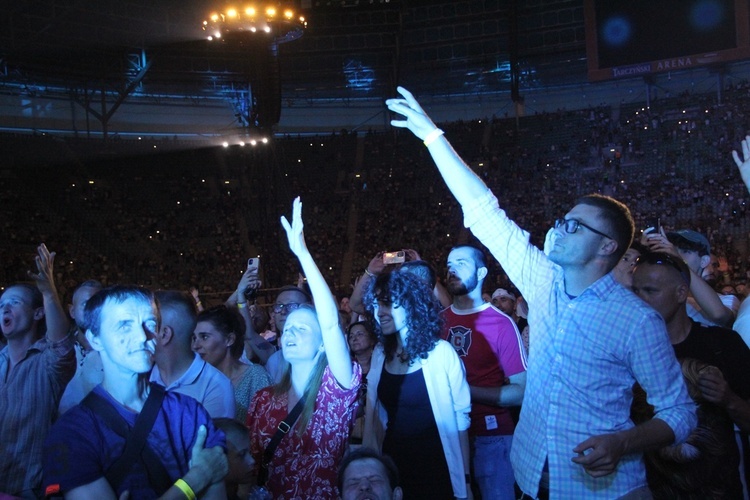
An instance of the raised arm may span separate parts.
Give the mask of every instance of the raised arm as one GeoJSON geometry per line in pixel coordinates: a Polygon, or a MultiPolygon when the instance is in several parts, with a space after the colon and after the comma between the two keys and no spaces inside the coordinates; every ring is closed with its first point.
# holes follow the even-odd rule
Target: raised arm
{"type": "Polygon", "coordinates": [[[305,243],[301,213],[302,205],[299,196],[293,202],[293,219],[291,225],[285,216],[281,216],[281,223],[286,232],[290,248],[297,257],[306,276],[313,298],[322,334],[323,342],[331,371],[340,386],[350,388],[353,374],[351,361],[346,340],[339,324],[338,307],[335,299],[317,266],[305,243]]]}
{"type": "MultiPolygon", "coordinates": [[[[705,280],[691,269],[690,272],[690,291],[695,301],[701,307],[701,314],[709,320],[718,325],[726,327],[731,327],[736,315],[732,309],[724,305],[718,295],[705,280]]],[[[641,241],[649,250],[668,253],[678,258],[682,259],[675,245],[669,241],[663,227],[658,234],[651,233],[642,235],[641,241]]]]}
{"type": "Polygon", "coordinates": [[[236,290],[225,303],[229,307],[237,307],[245,323],[245,333],[244,338],[245,342],[250,348],[253,354],[258,357],[261,364],[265,365],[268,359],[275,351],[275,347],[271,344],[255,331],[252,320],[252,315],[246,299],[244,293],[247,288],[259,289],[262,284],[255,273],[246,272],[242,276],[239,282],[236,290]]]}
{"type": "Polygon", "coordinates": [[[386,102],[388,109],[405,117],[405,119],[391,121],[392,127],[407,128],[415,134],[419,139],[423,140],[447,185],[459,203],[463,206],[485,194],[488,188],[485,184],[458,155],[440,130],[427,115],[412,94],[402,87],[397,87],[398,92],[404,97],[389,99],[386,102]]]}
{"type": "Polygon", "coordinates": [[[380,251],[373,257],[363,273],[357,280],[349,300],[349,305],[352,310],[359,314],[365,314],[365,307],[363,303],[363,298],[370,280],[379,274],[384,270],[385,266],[383,262],[383,251],[380,251]]]}
{"type": "Polygon", "coordinates": [[[746,136],[746,138],[741,141],[742,155],[742,159],[740,159],[739,154],[734,149],[732,152],[732,156],[738,168],[746,188],[750,191],[750,136],[746,136]]]}
{"type": "Polygon", "coordinates": [[[45,244],[43,243],[37,247],[37,255],[35,258],[37,273],[29,271],[28,276],[34,280],[38,289],[42,293],[47,331],[47,337],[50,341],[55,342],[63,339],[67,334],[69,330],[69,322],[58,295],[54,281],[54,270],[53,265],[55,256],[55,252],[49,252],[45,244]]]}

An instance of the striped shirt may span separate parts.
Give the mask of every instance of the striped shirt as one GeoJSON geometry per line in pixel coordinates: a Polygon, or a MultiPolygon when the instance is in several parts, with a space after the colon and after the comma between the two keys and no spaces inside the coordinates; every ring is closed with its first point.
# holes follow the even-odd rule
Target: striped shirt
{"type": "Polygon", "coordinates": [[[616,498],[647,484],[641,453],[622,456],[615,472],[602,478],[593,478],[571,460],[575,455],[573,448],[590,437],[626,430],[635,426],[629,417],[633,385],[636,381],[645,389],[655,410],[655,417],[667,423],[674,432],[677,443],[685,440],[696,424],[695,406],[688,395],[662,318],[641,300],[616,282],[610,273],[596,281],[577,297],[571,299],[565,292],[563,270],[528,242],[528,234],[508,219],[490,191],[464,208],[465,223],[497,259],[529,304],[530,347],[525,396],[511,451],[511,458],[517,483],[525,493],[536,497],[544,466],[548,461],[550,498],[616,498]]]}
{"type": "Polygon", "coordinates": [[[40,498],[42,478],[42,448],[45,437],[57,414],[59,403],[65,387],[75,373],[76,365],[73,336],[68,334],[64,339],[52,344],[45,336],[29,347],[24,358],[8,374],[10,362],[7,346],[0,351],[0,491],[25,498],[40,498]]]}

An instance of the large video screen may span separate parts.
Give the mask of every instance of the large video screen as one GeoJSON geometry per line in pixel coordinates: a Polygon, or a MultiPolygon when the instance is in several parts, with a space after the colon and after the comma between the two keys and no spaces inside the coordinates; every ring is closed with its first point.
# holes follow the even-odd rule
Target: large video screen
{"type": "Polygon", "coordinates": [[[585,8],[589,80],[599,80],[637,76],[666,71],[673,71],[750,57],[750,46],[748,20],[748,0],[585,0],[585,8]]]}

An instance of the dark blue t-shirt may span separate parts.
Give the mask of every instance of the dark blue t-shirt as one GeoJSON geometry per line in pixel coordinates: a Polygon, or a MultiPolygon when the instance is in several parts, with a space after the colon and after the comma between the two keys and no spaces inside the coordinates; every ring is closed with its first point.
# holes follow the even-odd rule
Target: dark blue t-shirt
{"type": "MultiPolygon", "coordinates": [[[[64,494],[79,486],[85,485],[105,476],[105,472],[123,454],[125,439],[116,434],[99,416],[86,406],[78,405],[61,416],[51,429],[45,441],[43,461],[44,491],[51,485],[59,485],[59,491],[64,494]]],[[[195,399],[181,394],[167,391],[161,407],[147,440],[148,444],[160,459],[173,482],[187,473],[192,448],[200,425],[206,425],[208,432],[205,447],[210,448],[218,445],[225,448],[225,438],[222,432],[215,429],[207,412],[195,399]]],[[[116,493],[117,497],[126,490],[130,491],[130,498],[143,499],[157,498],[157,494],[149,485],[147,473],[142,463],[137,462],[116,493]]],[[[128,410],[114,400],[100,385],[93,390],[115,407],[132,429],[137,417],[136,413],[128,410]]]]}

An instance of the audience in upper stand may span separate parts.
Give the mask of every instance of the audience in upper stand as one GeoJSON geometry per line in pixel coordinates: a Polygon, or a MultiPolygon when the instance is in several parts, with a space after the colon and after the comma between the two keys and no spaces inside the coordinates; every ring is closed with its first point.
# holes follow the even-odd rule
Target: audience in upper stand
{"type": "Polygon", "coordinates": [[[58,408],[64,389],[75,373],[75,357],[73,337],[55,285],[54,252],[50,253],[45,244],[40,244],[35,258],[36,272],[27,272],[35,284],[19,283],[8,285],[0,297],[1,329],[7,344],[0,352],[0,493],[23,498],[41,498],[42,479],[43,443],[58,413],[58,408]]]}
{"type": "Polygon", "coordinates": [[[584,196],[555,226],[549,257],[530,243],[527,234],[508,218],[487,185],[468,167],[410,93],[399,86],[401,97],[385,101],[390,110],[404,117],[390,122],[393,126],[407,128],[424,142],[446,183],[462,207],[466,225],[494,255],[530,304],[530,343],[527,385],[519,422],[514,435],[511,456],[516,480],[523,493],[535,499],[541,493],[553,497],[609,498],[648,492],[641,454],[647,449],[684,442],[696,424],[694,403],[690,400],[661,318],[652,309],[615,281],[610,273],[632,242],[634,223],[626,206],[611,198],[600,195],[584,196]],[[637,426],[629,419],[633,383],[642,384],[655,408],[655,417],[637,426]]]}

